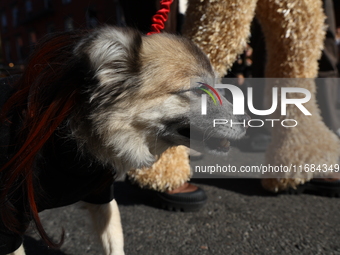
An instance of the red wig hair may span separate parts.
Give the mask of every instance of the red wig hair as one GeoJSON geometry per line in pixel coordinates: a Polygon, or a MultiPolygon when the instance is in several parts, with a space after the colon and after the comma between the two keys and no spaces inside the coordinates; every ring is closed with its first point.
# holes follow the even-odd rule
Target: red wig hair
{"type": "Polygon", "coordinates": [[[8,229],[14,232],[22,234],[22,227],[15,217],[16,212],[10,201],[11,192],[19,188],[24,189],[24,200],[28,202],[30,216],[34,221],[38,231],[45,242],[50,246],[55,248],[60,246],[63,239],[57,244],[52,241],[45,232],[39,219],[36,201],[38,194],[36,194],[33,185],[33,169],[37,155],[56,129],[65,119],[70,114],[76,101],[79,88],[82,79],[79,69],[79,63],[75,63],[73,55],[73,50],[75,45],[82,37],[86,32],[79,31],[77,32],[59,33],[45,39],[35,50],[29,60],[26,68],[23,74],[20,78],[14,85],[16,91],[5,104],[0,115],[2,121],[7,122],[9,114],[15,112],[21,116],[22,125],[17,138],[17,149],[12,157],[0,170],[2,175],[3,185],[0,196],[1,204],[3,204],[0,214],[3,222],[8,229]]]}

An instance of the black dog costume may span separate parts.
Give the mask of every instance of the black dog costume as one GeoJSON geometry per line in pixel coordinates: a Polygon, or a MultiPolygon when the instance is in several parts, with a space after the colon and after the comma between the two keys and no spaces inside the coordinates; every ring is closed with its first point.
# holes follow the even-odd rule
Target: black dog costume
{"type": "MultiPolygon", "coordinates": [[[[101,164],[97,164],[91,155],[80,153],[75,142],[67,137],[67,125],[56,131],[42,149],[37,158],[33,183],[35,187],[36,203],[39,211],[52,208],[69,205],[79,201],[83,201],[95,204],[102,204],[109,203],[113,198],[113,184],[114,178],[112,169],[105,169],[101,164]]],[[[1,123],[0,130],[0,169],[10,159],[16,149],[16,134],[20,125],[21,114],[13,111],[9,117],[10,122],[1,123]]],[[[24,232],[32,218],[29,213],[28,202],[23,193],[20,184],[20,180],[18,183],[9,193],[5,201],[1,203],[1,208],[5,203],[9,203],[16,209],[17,217],[20,222],[20,232],[24,232]]],[[[4,222],[0,218],[0,255],[5,255],[15,251],[22,243],[22,235],[9,230],[4,222]]],[[[7,78],[0,79],[0,106],[2,106],[15,90],[11,86],[13,79],[7,78]]],[[[1,191],[6,181],[2,178],[2,173],[0,173],[0,183],[1,191]]]]}

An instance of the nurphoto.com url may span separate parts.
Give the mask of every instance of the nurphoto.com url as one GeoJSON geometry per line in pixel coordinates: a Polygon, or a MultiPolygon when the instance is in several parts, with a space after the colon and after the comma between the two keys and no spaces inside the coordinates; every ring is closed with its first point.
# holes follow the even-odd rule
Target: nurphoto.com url
{"type": "Polygon", "coordinates": [[[194,173],[207,173],[211,174],[220,173],[259,173],[263,174],[274,173],[295,173],[300,172],[300,173],[304,172],[319,173],[340,173],[339,164],[334,164],[330,165],[324,164],[305,164],[297,165],[291,164],[287,166],[285,165],[276,165],[276,166],[268,164],[263,164],[255,166],[238,166],[240,167],[229,165],[224,165],[214,164],[216,165],[200,166],[194,166],[194,173]]]}

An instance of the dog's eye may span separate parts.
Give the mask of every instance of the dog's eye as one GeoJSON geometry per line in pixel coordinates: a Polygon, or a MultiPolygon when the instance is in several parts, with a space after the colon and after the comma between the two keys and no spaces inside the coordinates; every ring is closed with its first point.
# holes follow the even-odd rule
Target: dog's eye
{"type": "Polygon", "coordinates": [[[205,89],[203,86],[199,86],[201,87],[196,87],[193,89],[192,90],[193,93],[197,95],[199,95],[206,94],[205,89]]]}

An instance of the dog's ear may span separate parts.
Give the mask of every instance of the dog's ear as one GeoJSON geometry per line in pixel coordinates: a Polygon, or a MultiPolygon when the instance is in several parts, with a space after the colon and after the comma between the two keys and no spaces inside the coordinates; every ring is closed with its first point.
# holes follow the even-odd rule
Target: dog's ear
{"type": "Polygon", "coordinates": [[[93,78],[94,78],[98,86],[92,86],[90,89],[91,96],[89,101],[96,101],[102,104],[109,100],[112,102],[120,96],[124,92],[129,91],[139,84],[137,80],[140,69],[140,53],[142,42],[142,37],[140,33],[133,29],[124,29],[109,27],[105,27],[84,38],[75,49],[74,53],[82,59],[86,58],[92,71],[93,78]]]}
{"type": "Polygon", "coordinates": [[[139,54],[142,42],[141,34],[137,30],[131,29],[124,29],[112,27],[105,27],[100,29],[89,36],[84,38],[78,45],[75,50],[76,55],[86,53],[90,61],[92,66],[95,70],[103,68],[126,69],[126,68],[130,71],[128,72],[139,71],[134,68],[138,67],[137,63],[139,59],[139,54]]]}

